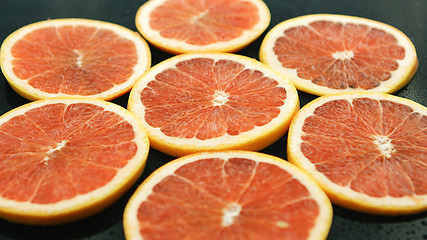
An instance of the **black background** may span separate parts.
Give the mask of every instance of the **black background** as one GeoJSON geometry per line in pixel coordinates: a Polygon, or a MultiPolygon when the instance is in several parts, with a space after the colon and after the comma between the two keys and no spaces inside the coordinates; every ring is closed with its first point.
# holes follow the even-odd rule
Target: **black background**
{"type": "MultiPolygon", "coordinates": [[[[353,1],[333,0],[329,1],[315,0],[265,0],[272,14],[271,22],[267,31],[277,24],[290,18],[313,13],[331,13],[351,15],[368,18],[389,24],[403,31],[413,42],[417,50],[419,61],[419,68],[412,81],[395,95],[411,99],[427,107],[427,90],[426,85],[427,59],[425,54],[427,50],[427,30],[425,24],[427,20],[427,0],[358,0],[353,1]]],[[[146,1],[124,0],[0,0],[0,39],[1,43],[10,34],[18,28],[37,21],[59,18],[84,18],[101,20],[116,23],[136,31],[134,20],[137,9],[146,1]]],[[[124,239],[122,220],[122,214],[127,201],[137,186],[141,182],[153,171],[173,158],[151,149],[145,170],[138,183],[113,205],[96,215],[74,223],[51,227],[29,226],[11,223],[0,219],[0,239],[124,239]]],[[[392,217],[376,216],[355,212],[334,205],[334,218],[328,239],[427,239],[427,213],[408,216],[392,217]]],[[[12,90],[3,75],[0,73],[0,115],[29,101],[21,97],[12,90]]],[[[284,138],[262,151],[286,159],[286,135],[284,138]]],[[[260,38],[238,53],[258,59],[258,51],[265,33],[260,38]]],[[[172,56],[150,46],[152,54],[152,66],[172,56]]],[[[317,96],[299,92],[301,107],[317,96]]],[[[127,103],[128,93],[112,102],[125,107],[127,103]]]]}

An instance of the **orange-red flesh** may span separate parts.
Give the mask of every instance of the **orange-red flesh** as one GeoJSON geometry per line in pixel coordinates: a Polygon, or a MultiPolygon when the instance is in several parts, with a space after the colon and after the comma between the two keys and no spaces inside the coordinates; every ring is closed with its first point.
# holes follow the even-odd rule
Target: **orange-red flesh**
{"type": "Polygon", "coordinates": [[[30,86],[47,93],[56,94],[78,95],[85,96],[98,94],[110,89],[116,85],[126,82],[134,71],[133,67],[137,64],[138,57],[135,45],[132,41],[122,38],[111,30],[101,29],[85,26],[69,26],[39,28],[27,34],[13,45],[11,51],[13,58],[12,62],[14,74],[21,79],[27,81],[30,86]]]}
{"type": "Polygon", "coordinates": [[[392,76],[392,72],[397,69],[399,65],[398,61],[404,59],[406,53],[404,48],[398,44],[397,39],[391,34],[377,28],[373,28],[364,24],[344,23],[327,20],[312,21],[309,25],[295,27],[285,30],[282,36],[278,38],[273,49],[283,67],[288,68],[295,69],[299,77],[321,86],[325,86],[334,89],[359,88],[367,90],[377,87],[384,81],[388,80],[392,76]]]}
{"type": "Polygon", "coordinates": [[[169,0],[164,3],[152,11],[150,15],[150,25],[152,29],[159,32],[162,37],[172,39],[176,39],[194,45],[206,45],[218,42],[231,40],[242,35],[244,31],[252,29],[259,21],[258,10],[256,6],[250,2],[238,0],[228,0],[202,1],[186,0],[182,1],[178,0],[169,0]]]}
{"type": "Polygon", "coordinates": [[[14,117],[0,125],[0,177],[0,197],[20,202],[28,202],[40,204],[51,204],[72,198],[89,192],[107,184],[128,161],[134,157],[138,146],[133,142],[134,136],[134,128],[119,115],[92,104],[86,103],[59,104],[49,104],[29,110],[23,114],[14,117]]]}

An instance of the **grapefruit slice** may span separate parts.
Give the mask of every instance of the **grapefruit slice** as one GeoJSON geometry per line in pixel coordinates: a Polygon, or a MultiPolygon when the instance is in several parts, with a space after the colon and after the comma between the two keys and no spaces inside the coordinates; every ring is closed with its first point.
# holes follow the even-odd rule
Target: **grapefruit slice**
{"type": "Polygon", "coordinates": [[[265,65],[251,58],[228,53],[192,53],[175,56],[151,68],[135,85],[130,94],[127,108],[140,119],[148,131],[151,147],[173,156],[181,156],[196,152],[212,150],[232,149],[247,150],[260,150],[272,144],[285,134],[292,118],[299,108],[299,102],[296,89],[291,83],[265,65]]]}
{"type": "Polygon", "coordinates": [[[135,20],[137,28],[144,38],[152,44],[165,51],[176,54],[179,53],[212,51],[219,52],[234,52],[243,48],[260,36],[268,26],[270,22],[270,13],[268,8],[264,2],[260,0],[151,0],[142,5],[137,12],[135,20]]]}
{"type": "Polygon", "coordinates": [[[315,14],[289,19],[279,24],[269,31],[264,39],[260,49],[260,60],[269,65],[289,78],[299,90],[318,95],[332,94],[342,92],[365,91],[392,93],[400,89],[409,82],[417,70],[418,62],[415,47],[405,34],[393,27],[386,24],[371,20],[357,17],[327,14],[315,14]]]}
{"type": "Polygon", "coordinates": [[[330,201],[325,194],[310,177],[291,164],[282,159],[261,153],[244,151],[226,151],[222,152],[197,153],[177,159],[166,164],[155,171],[140,185],[127,204],[124,213],[124,228],[126,239],[208,239],[326,239],[331,225],[332,217],[332,209],[330,201]]]}
{"type": "Polygon", "coordinates": [[[116,98],[130,90],[135,82],[151,65],[151,55],[148,45],[140,35],[128,29],[118,25],[101,21],[82,19],[56,19],[34,23],[20,28],[7,37],[1,47],[0,61],[2,70],[11,87],[19,94],[28,99],[33,100],[64,96],[82,96],[110,100],[116,98]]]}
{"type": "Polygon", "coordinates": [[[312,175],[329,196],[332,202],[351,209],[370,213],[390,215],[415,213],[427,210],[427,108],[409,100],[382,93],[374,93],[360,92],[325,96],[317,99],[303,107],[293,120],[288,135],[288,157],[290,161],[312,175]]]}
{"type": "Polygon", "coordinates": [[[0,117],[0,217],[10,221],[29,224],[46,225],[65,223],[86,217],[102,210],[119,198],[139,177],[144,168],[149,148],[148,138],[141,124],[131,113],[119,106],[112,103],[80,97],[76,98],[63,97],[36,101],[12,110],[0,117]]]}

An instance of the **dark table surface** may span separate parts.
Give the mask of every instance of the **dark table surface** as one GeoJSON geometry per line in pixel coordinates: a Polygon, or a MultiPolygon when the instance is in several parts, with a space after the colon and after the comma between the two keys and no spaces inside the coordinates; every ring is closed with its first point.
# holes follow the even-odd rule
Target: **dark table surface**
{"type": "MultiPolygon", "coordinates": [[[[332,13],[358,16],[368,18],[389,24],[403,31],[413,42],[417,50],[419,61],[419,67],[417,72],[410,83],[395,94],[415,101],[427,107],[427,54],[427,29],[425,24],[427,20],[427,0],[421,0],[329,0],[265,0],[272,14],[271,23],[267,31],[280,22],[293,17],[315,13],[332,13]]],[[[134,20],[136,9],[146,1],[124,0],[0,0],[0,39],[1,43],[10,33],[23,26],[38,21],[57,18],[85,18],[101,20],[116,23],[136,31],[134,20]]],[[[122,214],[127,201],[139,183],[157,168],[174,158],[151,149],[145,170],[138,183],[116,202],[111,206],[98,214],[83,220],[65,225],[45,227],[20,225],[0,220],[0,239],[124,239],[122,220],[122,214]]],[[[334,218],[328,239],[403,239],[427,239],[427,213],[408,216],[391,217],[370,215],[347,210],[334,205],[334,218]]],[[[29,101],[21,97],[12,90],[3,75],[0,73],[0,115],[29,101]]],[[[263,152],[271,154],[286,159],[286,135],[263,152]]],[[[258,51],[265,33],[260,38],[238,53],[258,59],[258,51]]],[[[153,65],[173,56],[151,46],[153,65]]],[[[317,97],[299,91],[302,106],[317,97]]],[[[112,102],[125,107],[127,103],[128,93],[112,102]]]]}

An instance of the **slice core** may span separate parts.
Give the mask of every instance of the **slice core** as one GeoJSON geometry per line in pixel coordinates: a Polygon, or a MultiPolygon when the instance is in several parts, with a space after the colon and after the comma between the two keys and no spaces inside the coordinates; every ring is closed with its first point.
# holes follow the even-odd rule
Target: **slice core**
{"type": "Polygon", "coordinates": [[[391,158],[391,154],[396,152],[396,150],[391,142],[392,142],[392,139],[388,138],[387,136],[383,136],[379,135],[380,136],[377,136],[374,142],[378,147],[378,148],[383,155],[387,158],[391,158]]]}
{"type": "Polygon", "coordinates": [[[223,209],[222,224],[223,227],[227,227],[231,225],[235,222],[235,218],[236,218],[239,216],[242,209],[242,207],[240,204],[236,203],[231,203],[223,209]]]}

